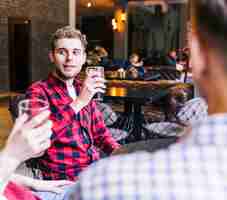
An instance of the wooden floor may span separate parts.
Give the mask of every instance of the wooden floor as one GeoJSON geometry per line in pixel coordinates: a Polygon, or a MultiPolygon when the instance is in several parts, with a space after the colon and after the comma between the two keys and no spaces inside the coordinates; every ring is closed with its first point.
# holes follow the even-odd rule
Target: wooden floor
{"type": "Polygon", "coordinates": [[[10,94],[6,93],[4,94],[0,94],[0,148],[2,148],[5,142],[12,127],[12,122],[10,114],[8,110],[8,102],[10,94]]]}

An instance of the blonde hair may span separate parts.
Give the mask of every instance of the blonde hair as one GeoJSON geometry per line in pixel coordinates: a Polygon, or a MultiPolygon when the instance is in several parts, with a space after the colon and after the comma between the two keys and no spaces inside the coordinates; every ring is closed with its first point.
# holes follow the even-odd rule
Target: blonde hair
{"type": "Polygon", "coordinates": [[[67,38],[75,38],[80,40],[84,48],[84,50],[86,50],[87,44],[86,35],[84,35],[80,32],[81,31],[70,26],[66,26],[58,29],[57,30],[53,35],[52,33],[52,35],[50,43],[51,45],[51,50],[53,50],[55,49],[57,40],[67,38]]]}

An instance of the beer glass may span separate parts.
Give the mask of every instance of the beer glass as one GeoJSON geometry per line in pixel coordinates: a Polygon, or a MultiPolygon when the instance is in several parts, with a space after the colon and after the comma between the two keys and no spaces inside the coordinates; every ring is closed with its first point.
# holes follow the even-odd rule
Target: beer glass
{"type": "MultiPolygon", "coordinates": [[[[86,73],[87,75],[91,73],[95,76],[104,78],[104,67],[100,66],[90,66],[86,68],[86,73]]],[[[94,97],[95,100],[99,101],[103,101],[103,93],[99,92],[98,91],[94,97]]]]}
{"type": "Polygon", "coordinates": [[[28,115],[29,119],[30,119],[34,116],[45,110],[46,110],[50,107],[49,106],[48,102],[45,101],[40,99],[24,99],[19,102],[18,107],[19,116],[25,113],[28,115]]]}

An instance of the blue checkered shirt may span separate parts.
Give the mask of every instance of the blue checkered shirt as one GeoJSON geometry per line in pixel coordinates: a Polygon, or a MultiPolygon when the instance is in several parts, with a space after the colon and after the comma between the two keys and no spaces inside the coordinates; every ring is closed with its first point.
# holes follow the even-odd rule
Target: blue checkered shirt
{"type": "Polygon", "coordinates": [[[76,199],[85,200],[227,200],[227,114],[221,114],[208,117],[202,122],[195,124],[189,137],[180,143],[173,145],[167,149],[159,151],[153,154],[141,152],[125,155],[115,156],[105,159],[93,164],[85,171],[81,174],[78,185],[76,199]]]}

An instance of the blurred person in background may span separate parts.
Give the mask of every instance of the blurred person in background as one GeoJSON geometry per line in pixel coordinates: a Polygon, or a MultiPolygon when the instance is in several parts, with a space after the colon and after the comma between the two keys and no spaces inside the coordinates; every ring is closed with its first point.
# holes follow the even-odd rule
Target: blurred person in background
{"type": "Polygon", "coordinates": [[[177,62],[177,54],[176,50],[172,50],[170,51],[169,52],[166,56],[165,61],[166,66],[167,65],[176,66],[177,62]]]}
{"type": "Polygon", "coordinates": [[[141,78],[143,77],[145,73],[145,68],[144,70],[143,64],[144,64],[142,60],[140,62],[140,58],[138,54],[136,53],[134,53],[130,55],[129,60],[126,65],[126,68],[128,76],[132,78],[132,79],[141,78]]]}

